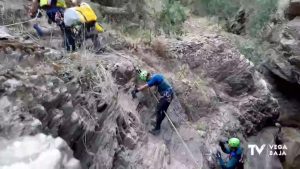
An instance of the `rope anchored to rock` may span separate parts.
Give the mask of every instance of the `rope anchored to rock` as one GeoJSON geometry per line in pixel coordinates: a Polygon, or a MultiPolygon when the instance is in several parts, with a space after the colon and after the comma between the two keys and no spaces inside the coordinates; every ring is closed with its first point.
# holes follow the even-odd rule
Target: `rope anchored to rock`
{"type": "MultiPolygon", "coordinates": [[[[190,149],[184,140],[182,136],[181,136],[179,132],[176,128],[174,124],[171,120],[171,119],[167,113],[167,112],[164,111],[165,114],[172,127],[179,138],[184,146],[186,150],[192,159],[192,160],[196,165],[199,169],[202,169],[202,167],[197,161],[190,149]]],[[[158,103],[159,101],[157,97],[155,95],[151,90],[149,90],[152,95],[153,95],[157,102],[158,103]]]]}
{"type": "Polygon", "coordinates": [[[11,24],[4,25],[0,25],[0,27],[7,27],[19,25],[31,22],[37,19],[39,15],[41,12],[39,9],[35,17],[26,21],[23,21],[11,24]]]}

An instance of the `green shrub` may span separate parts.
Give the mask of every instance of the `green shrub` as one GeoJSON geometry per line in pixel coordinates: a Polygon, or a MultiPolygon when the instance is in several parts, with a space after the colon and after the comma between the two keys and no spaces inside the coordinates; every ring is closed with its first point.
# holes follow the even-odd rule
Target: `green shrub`
{"type": "Polygon", "coordinates": [[[175,0],[164,0],[164,5],[163,10],[159,13],[158,18],[158,23],[160,28],[162,28],[165,33],[169,34],[173,33],[177,34],[181,34],[182,32],[182,26],[184,22],[187,18],[187,16],[184,8],[179,1],[175,0]]]}
{"type": "Polygon", "coordinates": [[[252,8],[253,13],[249,16],[249,20],[248,27],[250,35],[254,37],[260,36],[260,34],[265,27],[269,22],[271,18],[272,14],[276,13],[278,0],[255,0],[255,4],[253,10],[252,8]]]}
{"type": "Polygon", "coordinates": [[[218,16],[220,19],[229,21],[230,22],[234,17],[237,13],[240,8],[242,8],[246,11],[247,17],[246,26],[246,30],[251,36],[256,37],[260,36],[263,30],[270,20],[272,15],[276,12],[278,3],[278,0],[194,0],[195,2],[193,3],[200,1],[203,7],[198,9],[201,10],[205,10],[208,16],[209,15],[218,16]]]}
{"type": "Polygon", "coordinates": [[[264,51],[261,43],[260,42],[251,40],[243,41],[236,40],[235,44],[236,44],[241,54],[242,54],[256,66],[258,66],[263,60],[264,51]]]}
{"type": "Polygon", "coordinates": [[[206,11],[208,15],[215,15],[220,17],[224,19],[227,19],[233,17],[241,6],[239,0],[197,0],[195,1],[200,1],[203,5],[203,9],[198,9],[200,10],[204,10],[206,11]]]}

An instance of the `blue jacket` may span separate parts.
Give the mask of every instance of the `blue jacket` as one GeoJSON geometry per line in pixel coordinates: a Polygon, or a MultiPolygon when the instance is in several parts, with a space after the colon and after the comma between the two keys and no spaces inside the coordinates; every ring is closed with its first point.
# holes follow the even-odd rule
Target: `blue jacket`
{"type": "Polygon", "coordinates": [[[221,146],[223,152],[227,154],[229,154],[229,159],[226,163],[222,158],[217,159],[219,160],[219,163],[222,169],[235,169],[239,163],[240,159],[242,158],[243,148],[240,147],[235,151],[230,150],[227,146],[223,145],[224,146],[221,146]]]}
{"type": "Polygon", "coordinates": [[[53,22],[55,22],[55,14],[58,12],[60,12],[62,15],[64,11],[64,8],[52,6],[50,8],[46,9],[46,13],[49,19],[53,22]]]}
{"type": "Polygon", "coordinates": [[[161,96],[163,96],[167,94],[171,94],[172,92],[172,88],[169,82],[165,79],[163,75],[159,74],[153,74],[150,80],[147,82],[148,86],[148,87],[157,86],[158,90],[158,92],[159,92],[161,96]]]}

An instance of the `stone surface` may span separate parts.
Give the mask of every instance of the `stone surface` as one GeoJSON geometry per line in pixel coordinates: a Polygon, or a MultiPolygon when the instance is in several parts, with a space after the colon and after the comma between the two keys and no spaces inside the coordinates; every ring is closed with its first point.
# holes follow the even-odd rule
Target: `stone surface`
{"type": "Polygon", "coordinates": [[[51,136],[47,136],[43,134],[39,134],[34,136],[26,136],[11,140],[0,139],[0,143],[1,147],[0,154],[0,168],[13,169],[24,168],[37,169],[41,168],[48,169],[57,169],[61,168],[68,169],[82,169],[79,161],[73,158],[73,152],[68,146],[65,141],[60,138],[54,138],[51,136]]]}
{"type": "Polygon", "coordinates": [[[291,17],[300,16],[300,1],[298,0],[291,0],[290,3],[289,7],[287,8],[286,13],[291,17]]]}
{"type": "Polygon", "coordinates": [[[289,62],[293,65],[294,65],[298,68],[300,68],[300,56],[292,56],[289,58],[289,62]]]}
{"type": "Polygon", "coordinates": [[[287,146],[286,155],[287,153],[287,155],[283,164],[284,168],[295,169],[300,168],[300,133],[299,129],[291,128],[283,127],[285,128],[282,128],[281,136],[281,140],[283,144],[287,146]]]}
{"type": "Polygon", "coordinates": [[[5,27],[0,27],[0,40],[7,39],[12,39],[13,37],[13,36],[9,34],[7,28],[5,27]]]}
{"type": "Polygon", "coordinates": [[[299,29],[300,23],[300,16],[299,16],[288,22],[282,33],[281,38],[281,42],[280,40],[281,45],[293,55],[299,55],[300,53],[299,47],[300,43],[299,39],[300,35],[300,27],[299,29]]]}
{"type": "MultiPolygon", "coordinates": [[[[219,138],[237,136],[244,140],[247,135],[255,134],[267,125],[273,125],[278,113],[278,106],[268,88],[268,84],[253,68],[253,64],[243,57],[235,47],[224,37],[217,34],[199,34],[181,40],[167,41],[169,49],[165,51],[172,53],[167,58],[159,57],[149,49],[140,48],[129,54],[127,50],[121,51],[111,51],[100,55],[79,53],[76,57],[63,56],[48,57],[51,64],[38,61],[25,63],[18,67],[18,61],[10,67],[0,70],[1,84],[0,108],[1,136],[14,139],[26,135],[44,132],[63,138],[74,151],[74,156],[79,159],[84,169],[91,168],[115,168],[119,169],[130,168],[140,169],[144,168],[155,169],[159,168],[172,169],[181,169],[208,168],[216,163],[213,158],[219,138]],[[156,98],[148,91],[140,93],[144,100],[132,100],[130,92],[135,84],[130,79],[136,76],[132,65],[138,65],[152,72],[164,74],[172,84],[175,90],[175,96],[168,110],[168,117],[163,121],[161,133],[157,136],[149,135],[148,130],[152,129],[151,122],[155,117],[156,98]],[[2,84],[6,81],[18,80],[23,84],[12,88],[2,84]],[[172,122],[190,149],[190,154],[168,120],[172,122]],[[9,116],[5,115],[9,109],[9,116]]],[[[108,41],[112,48],[121,50],[130,46],[127,41],[116,34],[107,34],[108,41]]],[[[41,53],[41,59],[45,53],[41,53]]]]}
{"type": "Polygon", "coordinates": [[[116,80],[116,83],[122,85],[126,84],[134,75],[135,71],[135,69],[132,63],[127,61],[128,62],[120,62],[115,64],[113,68],[112,74],[116,80]]]}
{"type": "MultiPolygon", "coordinates": [[[[267,148],[265,148],[261,154],[262,155],[258,155],[256,151],[255,152],[254,156],[251,156],[250,151],[250,149],[245,149],[245,155],[248,157],[244,165],[245,169],[259,168],[270,169],[283,169],[283,167],[279,160],[276,156],[269,156],[269,151],[268,153],[267,148]]],[[[258,135],[249,137],[247,143],[244,145],[247,146],[247,144],[252,144],[260,146],[264,144],[268,145],[271,144],[275,144],[275,137],[278,130],[277,128],[267,128],[256,134],[258,135]]]]}

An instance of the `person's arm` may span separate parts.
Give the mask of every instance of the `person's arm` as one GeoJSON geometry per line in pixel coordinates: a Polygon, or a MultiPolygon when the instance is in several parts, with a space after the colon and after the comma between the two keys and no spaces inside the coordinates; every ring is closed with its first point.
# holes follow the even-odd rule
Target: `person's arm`
{"type": "Polygon", "coordinates": [[[224,153],[229,154],[230,154],[230,149],[225,145],[226,143],[222,141],[221,142],[220,140],[219,145],[224,153]]]}
{"type": "Polygon", "coordinates": [[[146,84],[137,88],[138,91],[141,91],[149,87],[148,84],[146,84]]]}
{"type": "Polygon", "coordinates": [[[238,162],[236,158],[232,158],[225,163],[222,158],[219,158],[219,162],[222,169],[235,169],[236,166],[238,162]]]}
{"type": "Polygon", "coordinates": [[[36,13],[37,9],[38,11],[39,4],[38,0],[32,0],[32,4],[30,9],[30,13],[29,13],[32,18],[36,13]]]}

